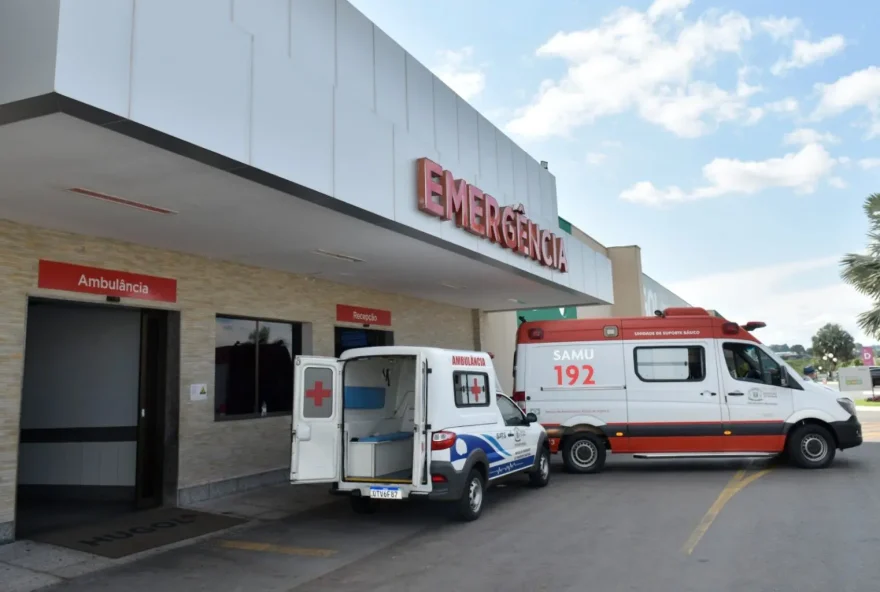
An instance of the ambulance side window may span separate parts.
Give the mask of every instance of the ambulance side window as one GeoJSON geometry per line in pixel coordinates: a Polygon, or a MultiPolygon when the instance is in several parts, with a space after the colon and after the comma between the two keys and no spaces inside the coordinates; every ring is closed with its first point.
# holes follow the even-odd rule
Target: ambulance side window
{"type": "Polygon", "coordinates": [[[749,382],[761,383],[774,386],[782,386],[782,369],[772,358],[755,345],[736,343],[725,343],[723,347],[726,364],[732,377],[738,380],[749,382]]]}
{"type": "Polygon", "coordinates": [[[705,351],[701,346],[684,346],[635,347],[634,351],[635,373],[642,382],[698,382],[704,380],[706,376],[705,351]]]}
{"type": "Polygon", "coordinates": [[[457,371],[453,373],[453,380],[455,395],[455,401],[456,407],[484,407],[489,406],[490,399],[488,389],[489,379],[488,374],[480,372],[469,372],[457,371]]]}

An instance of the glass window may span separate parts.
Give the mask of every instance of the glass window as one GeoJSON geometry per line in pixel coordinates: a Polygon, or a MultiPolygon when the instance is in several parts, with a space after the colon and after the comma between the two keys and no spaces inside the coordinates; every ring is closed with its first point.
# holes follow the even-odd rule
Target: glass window
{"type": "Polygon", "coordinates": [[[523,414],[516,404],[505,396],[496,396],[497,404],[504,420],[506,426],[516,426],[523,425],[525,419],[523,414]]]}
{"type": "Polygon", "coordinates": [[[777,362],[757,346],[752,344],[730,343],[725,343],[723,347],[725,359],[730,374],[734,379],[777,386],[782,386],[782,370],[777,362]]]}
{"type": "Polygon", "coordinates": [[[293,361],[295,356],[301,353],[302,330],[300,324],[218,316],[216,320],[215,353],[215,419],[241,418],[290,413],[292,408],[293,386],[293,361]]]}
{"type": "Polygon", "coordinates": [[[333,411],[333,371],[328,368],[307,368],[304,372],[304,382],[303,417],[311,419],[331,418],[333,411]]]}
{"type": "Polygon", "coordinates": [[[703,381],[706,375],[705,356],[705,349],[700,346],[665,346],[663,347],[637,347],[634,351],[636,375],[644,382],[682,382],[703,381]]]}
{"type": "Polygon", "coordinates": [[[484,373],[470,372],[454,372],[453,380],[455,387],[455,403],[457,407],[476,407],[489,405],[488,382],[488,375],[484,373]]]}

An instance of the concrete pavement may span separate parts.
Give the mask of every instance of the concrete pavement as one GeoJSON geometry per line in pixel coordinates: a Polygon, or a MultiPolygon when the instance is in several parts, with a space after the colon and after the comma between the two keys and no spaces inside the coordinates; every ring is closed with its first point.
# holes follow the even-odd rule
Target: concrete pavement
{"type": "Polygon", "coordinates": [[[555,472],[550,487],[539,491],[514,485],[492,492],[482,519],[469,525],[449,522],[436,504],[392,504],[375,516],[353,516],[343,501],[210,539],[57,585],[53,590],[68,592],[111,590],[179,592],[259,590],[263,592],[374,591],[521,590],[613,590],[741,592],[833,589],[837,592],[874,590],[880,574],[880,515],[872,510],[880,501],[880,444],[868,443],[857,449],[840,453],[832,469],[809,472],[764,462],[718,461],[675,462],[611,459],[607,472],[596,476],[578,476],[555,472]]]}

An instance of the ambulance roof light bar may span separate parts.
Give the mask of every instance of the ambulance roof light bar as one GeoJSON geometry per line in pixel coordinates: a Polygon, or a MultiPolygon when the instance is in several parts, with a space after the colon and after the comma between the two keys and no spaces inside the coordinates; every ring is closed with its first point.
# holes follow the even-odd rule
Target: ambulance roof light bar
{"type": "Polygon", "coordinates": [[[757,321],[751,321],[743,325],[743,329],[748,332],[751,332],[757,329],[764,328],[766,327],[766,323],[757,321]]]}

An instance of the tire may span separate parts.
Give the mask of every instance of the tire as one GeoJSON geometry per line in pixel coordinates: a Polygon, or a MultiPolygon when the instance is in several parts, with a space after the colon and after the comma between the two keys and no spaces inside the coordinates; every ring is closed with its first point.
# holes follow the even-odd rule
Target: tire
{"type": "Polygon", "coordinates": [[[374,514],[378,509],[378,504],[372,499],[368,497],[358,496],[350,496],[350,501],[351,507],[354,513],[364,515],[374,514]]]}
{"type": "Polygon", "coordinates": [[[819,425],[807,424],[797,428],[790,433],[786,445],[787,456],[795,466],[807,469],[821,469],[829,467],[835,458],[836,451],[834,439],[829,430],[819,425]]]}
{"type": "Polygon", "coordinates": [[[475,521],[480,517],[484,504],[486,488],[482,474],[477,469],[472,469],[468,475],[461,497],[456,504],[456,514],[459,519],[466,522],[475,521]]]}
{"type": "Polygon", "coordinates": [[[531,487],[542,488],[549,484],[550,478],[550,450],[544,447],[541,447],[536,469],[529,473],[529,479],[531,487]]]}
{"type": "Polygon", "coordinates": [[[566,470],[574,473],[587,474],[598,473],[603,470],[606,458],[606,447],[601,438],[591,433],[571,435],[566,438],[563,447],[563,459],[566,470]]]}

